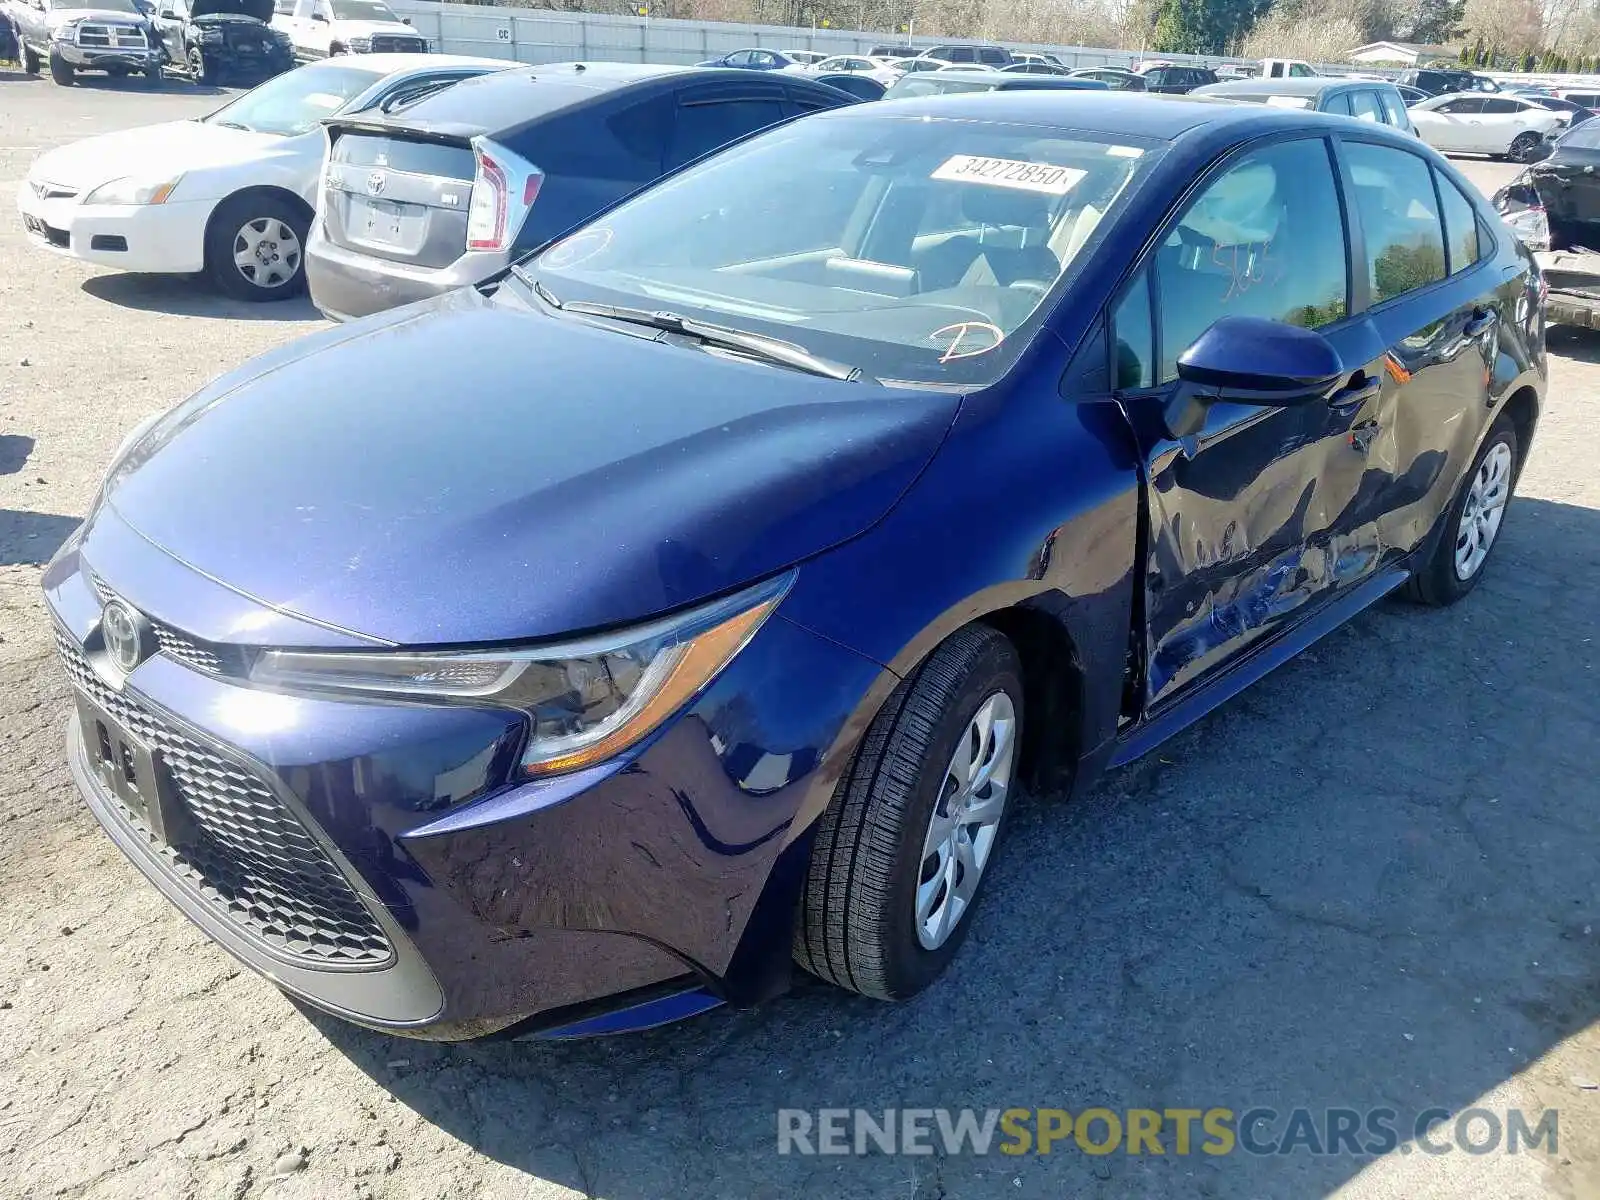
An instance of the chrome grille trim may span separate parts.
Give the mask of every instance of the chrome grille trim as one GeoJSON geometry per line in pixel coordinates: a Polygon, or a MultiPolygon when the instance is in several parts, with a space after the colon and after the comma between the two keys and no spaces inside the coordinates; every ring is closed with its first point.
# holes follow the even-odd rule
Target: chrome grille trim
{"type": "Polygon", "coordinates": [[[395,962],[395,950],[362,899],[300,818],[253,769],[200,744],[133,695],[110,687],[99,677],[76,642],[59,627],[55,630],[58,651],[70,683],[153,750],[195,826],[178,844],[169,845],[154,836],[142,820],[106,790],[99,793],[126,829],[135,833],[159,861],[162,869],[200,894],[229,925],[274,956],[302,967],[326,970],[377,970],[395,962]]]}
{"type": "Polygon", "coordinates": [[[78,26],[76,39],[79,46],[84,48],[144,50],[149,47],[143,30],[135,26],[112,24],[83,23],[78,26]]]}
{"type": "MultiPolygon", "coordinates": [[[[215,675],[228,675],[222,657],[216,649],[190,637],[174,627],[146,615],[154,634],[160,652],[196,670],[215,675]]],[[[117,593],[92,570],[87,570],[86,575],[94,591],[102,603],[118,598],[117,593]]]]}

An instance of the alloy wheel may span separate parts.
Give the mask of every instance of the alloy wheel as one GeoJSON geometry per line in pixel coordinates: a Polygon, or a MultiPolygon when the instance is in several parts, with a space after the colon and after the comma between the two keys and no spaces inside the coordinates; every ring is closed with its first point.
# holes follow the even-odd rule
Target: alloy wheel
{"type": "Polygon", "coordinates": [[[284,221],[272,217],[261,217],[246,222],[235,235],[233,247],[235,264],[241,276],[257,287],[271,289],[283,286],[293,279],[300,269],[302,250],[299,237],[284,221]]]}
{"type": "Polygon", "coordinates": [[[1512,450],[1503,440],[1494,446],[1479,465],[1468,490],[1456,533],[1454,563],[1457,577],[1464,581],[1473,577],[1482,566],[1497,535],[1510,494],[1512,466],[1512,450]]]}
{"type": "Polygon", "coordinates": [[[1012,701],[1005,692],[994,692],[980,704],[956,746],[944,776],[924,840],[914,910],[918,941],[925,950],[936,950],[947,941],[969,907],[991,855],[1009,793],[1016,753],[1017,721],[1012,701]]]}

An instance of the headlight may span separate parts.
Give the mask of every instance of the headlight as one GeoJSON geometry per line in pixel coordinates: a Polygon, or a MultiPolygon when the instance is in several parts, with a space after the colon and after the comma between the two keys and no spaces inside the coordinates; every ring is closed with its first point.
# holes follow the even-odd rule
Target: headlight
{"type": "Polygon", "coordinates": [[[1501,215],[1504,222],[1530,251],[1544,251],[1549,249],[1551,240],[1547,211],[1541,207],[1533,207],[1501,215]]]}
{"type": "Polygon", "coordinates": [[[369,52],[371,48],[371,37],[351,37],[348,42],[348,47],[351,51],[361,53],[369,52]]]}
{"type": "Polygon", "coordinates": [[[295,691],[319,691],[438,703],[490,704],[518,709],[529,717],[530,733],[520,766],[527,775],[548,775],[582,768],[611,758],[647,736],[719,674],[775,610],[792,581],[792,573],[702,608],[651,624],[566,644],[483,651],[357,653],[271,650],[258,654],[249,674],[254,682],[295,691]]]}
{"type": "Polygon", "coordinates": [[[163,180],[154,182],[133,177],[124,177],[110,181],[92,190],[83,200],[83,204],[122,205],[156,205],[165,203],[182,179],[182,174],[163,180]]]}
{"type": "Polygon", "coordinates": [[[75,19],[64,23],[56,28],[54,35],[55,40],[66,42],[74,42],[81,19],[75,19]]]}

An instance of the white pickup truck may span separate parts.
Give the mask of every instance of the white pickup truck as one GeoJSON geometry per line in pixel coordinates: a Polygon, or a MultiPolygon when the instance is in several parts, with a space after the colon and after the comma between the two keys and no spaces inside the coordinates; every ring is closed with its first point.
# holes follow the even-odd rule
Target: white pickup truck
{"type": "Polygon", "coordinates": [[[427,40],[380,0],[276,0],[276,12],[270,24],[290,36],[297,60],[309,61],[350,53],[428,52],[430,48],[427,40]]]}
{"type": "Polygon", "coordinates": [[[1302,60],[1294,60],[1269,58],[1261,60],[1257,77],[1262,79],[1275,78],[1290,78],[1315,77],[1321,75],[1310,64],[1302,60]]]}

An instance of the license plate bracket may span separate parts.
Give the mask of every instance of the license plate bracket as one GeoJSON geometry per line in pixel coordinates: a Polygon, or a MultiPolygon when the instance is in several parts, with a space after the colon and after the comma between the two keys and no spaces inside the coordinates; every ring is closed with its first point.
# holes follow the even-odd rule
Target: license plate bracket
{"type": "Polygon", "coordinates": [[[106,789],[164,845],[184,841],[193,821],[183,806],[159,753],[86,695],[75,694],[87,762],[106,789]]]}
{"type": "Polygon", "coordinates": [[[362,235],[365,239],[389,246],[398,245],[403,241],[405,214],[400,204],[392,201],[370,198],[357,198],[357,215],[360,219],[362,235]]]}

